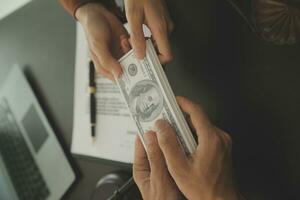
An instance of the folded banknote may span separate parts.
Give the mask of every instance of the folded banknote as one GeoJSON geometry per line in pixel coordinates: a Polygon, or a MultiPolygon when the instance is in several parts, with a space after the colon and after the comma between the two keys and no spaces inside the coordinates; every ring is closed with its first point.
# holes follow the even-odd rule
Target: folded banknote
{"type": "Polygon", "coordinates": [[[132,50],[122,57],[119,61],[123,70],[123,75],[116,79],[116,80],[125,101],[128,106],[131,116],[135,123],[142,141],[145,147],[144,137],[143,137],[146,132],[153,129],[155,122],[159,119],[163,119],[169,122],[175,131],[182,147],[187,154],[193,153],[197,144],[187,123],[178,105],[174,94],[170,86],[167,78],[160,63],[157,55],[151,40],[149,38],[146,42],[146,57],[142,60],[138,60],[132,50]]]}

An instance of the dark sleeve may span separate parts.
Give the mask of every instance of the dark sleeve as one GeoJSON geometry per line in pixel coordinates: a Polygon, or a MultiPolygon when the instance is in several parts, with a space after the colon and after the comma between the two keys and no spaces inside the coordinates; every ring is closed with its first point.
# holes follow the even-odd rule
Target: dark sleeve
{"type": "Polygon", "coordinates": [[[75,14],[77,9],[81,6],[87,3],[94,2],[103,2],[100,0],[59,0],[59,1],[61,4],[65,9],[67,11],[76,19],[75,14]]]}

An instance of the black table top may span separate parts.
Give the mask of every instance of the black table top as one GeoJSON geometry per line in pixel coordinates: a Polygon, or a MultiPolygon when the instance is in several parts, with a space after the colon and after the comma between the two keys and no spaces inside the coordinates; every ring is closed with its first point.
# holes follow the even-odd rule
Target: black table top
{"type": "MultiPolygon", "coordinates": [[[[298,143],[300,139],[299,129],[300,97],[299,89],[300,83],[300,45],[288,46],[275,46],[260,40],[254,36],[246,25],[225,1],[210,0],[200,1],[185,1],[175,0],[169,5],[176,27],[171,39],[175,60],[167,66],[166,73],[174,90],[175,94],[186,96],[203,105],[217,125],[231,134],[233,141],[233,158],[237,179],[241,190],[250,199],[296,199],[300,186],[300,151],[298,143]]],[[[65,150],[69,151],[72,133],[75,47],[75,22],[56,1],[39,0],[31,3],[4,19],[0,21],[0,85],[2,85],[7,73],[15,62],[26,67],[26,74],[48,118],[65,150]]],[[[79,174],[78,179],[63,199],[87,199],[98,179],[105,174],[121,167],[113,165],[75,158],[70,159],[79,174]]]]}

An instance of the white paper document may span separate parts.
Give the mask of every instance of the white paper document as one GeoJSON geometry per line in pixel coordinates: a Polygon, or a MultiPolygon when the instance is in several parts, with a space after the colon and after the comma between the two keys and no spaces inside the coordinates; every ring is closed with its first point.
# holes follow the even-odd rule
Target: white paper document
{"type": "Polygon", "coordinates": [[[133,121],[130,116],[128,109],[117,85],[104,77],[97,74],[96,84],[97,90],[96,96],[97,102],[96,140],[94,145],[92,141],[90,123],[89,96],[88,90],[89,64],[89,55],[87,43],[82,27],[77,23],[77,31],[75,71],[74,113],[73,132],[71,152],[75,154],[128,163],[132,163],[134,154],[134,141],[137,133],[137,129],[133,121]]]}
{"type": "Polygon", "coordinates": [[[0,0],[0,20],[5,17],[12,13],[23,6],[30,2],[32,0],[0,0]]]}

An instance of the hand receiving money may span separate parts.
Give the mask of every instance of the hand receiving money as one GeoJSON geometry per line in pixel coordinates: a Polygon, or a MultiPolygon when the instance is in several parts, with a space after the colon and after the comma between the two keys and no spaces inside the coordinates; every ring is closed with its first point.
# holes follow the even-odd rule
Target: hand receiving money
{"type": "Polygon", "coordinates": [[[148,151],[146,160],[146,154],[141,148],[141,144],[137,140],[135,159],[133,167],[134,178],[142,194],[145,199],[150,199],[150,195],[154,195],[152,199],[159,200],[168,199],[172,195],[173,199],[179,199],[180,195],[179,190],[188,200],[197,200],[201,199],[206,200],[239,200],[240,198],[234,183],[232,172],[231,147],[231,139],[229,135],[211,124],[206,115],[199,106],[187,99],[179,96],[177,100],[182,110],[188,115],[192,127],[198,135],[198,146],[195,152],[191,156],[186,156],[185,152],[181,148],[175,132],[169,123],[163,120],[156,121],[155,130],[146,133],[144,138],[148,151]],[[163,192],[151,193],[153,189],[160,187],[163,192]]]}
{"type": "Polygon", "coordinates": [[[129,35],[123,25],[114,14],[113,14],[102,5],[98,3],[87,3],[79,8],[76,12],[76,16],[83,27],[85,31],[89,47],[91,57],[95,65],[97,71],[111,80],[114,81],[114,75],[118,76],[122,74],[122,71],[119,63],[117,60],[127,52],[131,49],[128,39],[129,35]]]}

